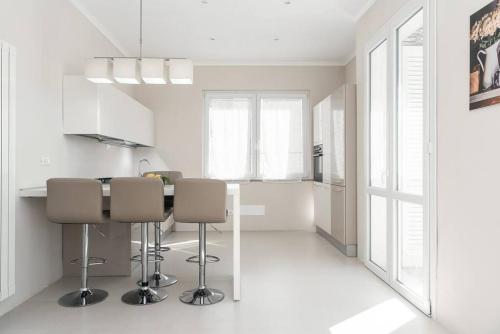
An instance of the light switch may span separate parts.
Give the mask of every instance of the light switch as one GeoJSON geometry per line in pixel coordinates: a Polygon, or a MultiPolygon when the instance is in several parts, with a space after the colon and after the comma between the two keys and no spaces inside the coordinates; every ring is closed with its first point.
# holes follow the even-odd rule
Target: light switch
{"type": "Polygon", "coordinates": [[[50,163],[50,158],[48,157],[41,157],[40,160],[40,165],[42,166],[46,166],[50,165],[51,161],[50,163]]]}

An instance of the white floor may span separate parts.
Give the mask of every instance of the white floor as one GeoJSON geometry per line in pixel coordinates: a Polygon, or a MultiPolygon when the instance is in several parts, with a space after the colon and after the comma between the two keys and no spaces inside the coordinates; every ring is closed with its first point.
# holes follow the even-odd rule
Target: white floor
{"type": "Polygon", "coordinates": [[[132,278],[90,278],[90,286],[107,290],[110,295],[103,303],[88,308],[70,309],[58,306],[57,299],[66,292],[78,288],[78,278],[65,278],[45,290],[0,319],[0,334],[17,333],[149,333],[161,331],[168,334],[212,333],[216,334],[242,333],[263,334],[268,333],[305,334],[328,333],[336,334],[447,333],[435,322],[422,314],[354,259],[346,258],[315,233],[301,232],[246,232],[242,234],[242,301],[233,303],[231,293],[231,233],[213,233],[208,234],[209,245],[208,253],[222,257],[222,262],[209,265],[207,275],[208,285],[226,291],[226,297],[222,303],[205,307],[198,307],[181,304],[178,298],[182,291],[196,286],[197,266],[183,261],[191,254],[197,253],[196,234],[188,232],[177,232],[170,235],[168,240],[174,250],[168,253],[168,271],[178,275],[180,283],[168,288],[169,296],[163,303],[139,307],[122,304],[120,298],[123,293],[133,288],[139,272],[132,278]]]}

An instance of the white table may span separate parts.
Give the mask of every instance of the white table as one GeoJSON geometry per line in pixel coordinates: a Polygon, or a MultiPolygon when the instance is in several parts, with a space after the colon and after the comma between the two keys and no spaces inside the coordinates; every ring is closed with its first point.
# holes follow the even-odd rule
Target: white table
{"type": "MultiPolygon", "coordinates": [[[[237,301],[240,300],[241,294],[241,284],[240,282],[241,278],[240,273],[240,189],[239,184],[227,184],[227,196],[232,199],[233,207],[233,300],[237,301]]],[[[47,191],[46,187],[33,187],[31,188],[25,188],[19,189],[19,196],[24,197],[43,198],[47,197],[47,191]]],[[[164,187],[164,192],[165,196],[174,196],[174,185],[168,185],[164,187]]],[[[110,196],[110,186],[107,184],[103,184],[103,196],[108,197],[110,196]]]]}

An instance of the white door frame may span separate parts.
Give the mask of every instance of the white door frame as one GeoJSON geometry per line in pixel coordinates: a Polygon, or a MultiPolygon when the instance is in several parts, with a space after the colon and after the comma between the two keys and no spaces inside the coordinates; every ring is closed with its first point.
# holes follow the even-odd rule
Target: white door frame
{"type": "MultiPolygon", "coordinates": [[[[436,278],[437,238],[436,193],[436,100],[435,65],[436,61],[435,12],[435,2],[430,0],[411,0],[386,23],[372,38],[365,46],[363,53],[364,98],[363,113],[363,159],[362,178],[363,182],[361,207],[364,226],[364,253],[362,257],[364,264],[372,271],[426,314],[432,315],[431,305],[434,303],[436,294],[435,287],[436,278]],[[370,88],[370,53],[383,42],[387,40],[388,55],[388,130],[391,134],[388,138],[388,156],[387,167],[389,175],[393,175],[392,170],[394,165],[391,158],[394,142],[393,118],[397,109],[397,73],[395,69],[397,64],[396,41],[397,28],[421,9],[423,7],[425,40],[424,49],[424,109],[424,144],[427,140],[427,146],[424,150],[424,164],[428,167],[424,169],[424,196],[414,196],[406,194],[396,194],[391,191],[391,195],[384,189],[377,189],[369,186],[369,170],[370,138],[369,134],[370,88]],[[429,278],[428,283],[424,287],[424,294],[429,296],[428,300],[423,301],[397,282],[396,275],[395,261],[388,261],[386,272],[370,261],[370,229],[369,202],[368,198],[370,194],[375,195],[379,194],[388,199],[407,200],[423,204],[426,223],[424,223],[424,270],[429,271],[424,274],[429,278]]],[[[395,247],[392,217],[392,202],[388,206],[388,220],[387,251],[389,259],[393,259],[397,251],[395,247]]],[[[392,180],[388,177],[387,186],[390,190],[392,180]]]]}

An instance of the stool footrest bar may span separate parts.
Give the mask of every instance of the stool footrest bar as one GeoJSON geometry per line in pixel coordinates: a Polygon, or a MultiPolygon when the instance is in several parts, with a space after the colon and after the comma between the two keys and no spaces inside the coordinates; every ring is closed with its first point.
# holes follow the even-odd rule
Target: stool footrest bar
{"type": "MultiPolygon", "coordinates": [[[[101,265],[106,263],[107,261],[105,258],[101,257],[89,257],[88,262],[88,266],[101,265]]],[[[74,264],[81,263],[82,258],[77,258],[70,261],[70,264],[74,264]]]]}
{"type": "MultiPolygon", "coordinates": [[[[206,255],[206,263],[215,263],[220,261],[220,258],[212,255],[206,255]]],[[[199,257],[197,254],[196,256],[188,257],[190,258],[186,259],[186,262],[193,263],[199,263],[199,257]]]]}
{"type": "MultiPolygon", "coordinates": [[[[170,247],[166,246],[161,246],[159,250],[161,252],[166,252],[171,250],[170,247]]],[[[155,252],[157,251],[155,247],[151,246],[152,247],[148,247],[148,252],[155,252]]]]}
{"type": "MultiPolygon", "coordinates": [[[[160,255],[150,254],[148,254],[148,263],[153,263],[160,262],[164,261],[164,257],[160,255]]],[[[142,262],[140,253],[139,255],[131,256],[131,261],[140,262],[142,262]]]]}

